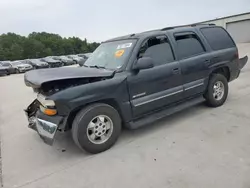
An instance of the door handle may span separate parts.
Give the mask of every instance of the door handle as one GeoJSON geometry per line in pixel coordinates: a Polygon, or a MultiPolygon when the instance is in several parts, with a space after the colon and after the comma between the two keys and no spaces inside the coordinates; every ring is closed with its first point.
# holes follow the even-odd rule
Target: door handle
{"type": "Polygon", "coordinates": [[[173,70],[172,68],[172,73],[175,74],[179,74],[180,73],[180,69],[178,68],[174,68],[173,70]]]}

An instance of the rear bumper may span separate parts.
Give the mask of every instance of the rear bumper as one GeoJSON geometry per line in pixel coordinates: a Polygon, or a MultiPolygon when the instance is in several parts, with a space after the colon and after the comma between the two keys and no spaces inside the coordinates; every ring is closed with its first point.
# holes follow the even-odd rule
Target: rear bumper
{"type": "Polygon", "coordinates": [[[239,68],[242,69],[246,64],[248,60],[248,56],[246,56],[244,57],[239,59],[239,68]]]}
{"type": "Polygon", "coordinates": [[[18,68],[19,72],[23,73],[31,70],[34,68],[25,68],[23,69],[19,69],[18,68]]]}
{"type": "Polygon", "coordinates": [[[26,114],[29,122],[28,127],[36,131],[44,142],[49,145],[52,145],[55,139],[56,134],[59,126],[64,123],[64,118],[61,116],[48,116],[42,113],[38,108],[40,104],[39,103],[36,99],[35,101],[33,101],[25,111],[26,114]]]}
{"type": "Polygon", "coordinates": [[[242,69],[243,69],[246,64],[248,60],[248,56],[246,56],[244,57],[239,59],[237,63],[234,67],[231,68],[230,75],[230,80],[228,81],[232,81],[238,78],[240,74],[242,69]]]}

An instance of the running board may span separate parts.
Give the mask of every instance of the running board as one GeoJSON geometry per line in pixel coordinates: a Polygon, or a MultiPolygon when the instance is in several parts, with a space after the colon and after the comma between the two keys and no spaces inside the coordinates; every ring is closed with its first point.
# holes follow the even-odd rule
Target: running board
{"type": "Polygon", "coordinates": [[[136,129],[143,126],[150,124],[167,116],[171,115],[175,113],[183,110],[192,106],[194,106],[201,103],[205,101],[205,100],[202,95],[199,97],[187,100],[184,102],[170,106],[160,111],[158,111],[147,116],[139,119],[135,121],[129,122],[129,123],[125,125],[130,129],[136,129]]]}

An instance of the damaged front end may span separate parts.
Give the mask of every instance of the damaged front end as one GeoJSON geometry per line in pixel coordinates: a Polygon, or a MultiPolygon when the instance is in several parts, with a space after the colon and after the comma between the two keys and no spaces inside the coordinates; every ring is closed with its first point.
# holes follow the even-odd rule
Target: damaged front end
{"type": "MultiPolygon", "coordinates": [[[[29,105],[25,111],[29,123],[28,127],[38,132],[38,133],[45,143],[52,145],[54,141],[57,130],[61,130],[62,126],[64,128],[66,124],[68,116],[64,109],[54,101],[50,99],[54,96],[53,95],[63,90],[69,89],[69,88],[91,83],[96,82],[107,79],[112,78],[114,74],[114,71],[102,70],[86,68],[57,68],[59,69],[47,70],[37,70],[31,71],[26,73],[24,77],[25,84],[33,89],[38,94],[36,99],[29,105]]],[[[66,129],[62,129],[63,132],[66,129]]]]}
{"type": "Polygon", "coordinates": [[[28,127],[36,131],[37,131],[40,136],[44,141],[46,143],[50,145],[52,145],[54,141],[55,135],[57,131],[58,127],[64,123],[64,117],[57,115],[50,116],[45,114],[42,109],[48,108],[43,106],[42,101],[39,100],[39,96],[38,99],[34,100],[27,108],[25,111],[26,114],[29,122],[28,127]]]}

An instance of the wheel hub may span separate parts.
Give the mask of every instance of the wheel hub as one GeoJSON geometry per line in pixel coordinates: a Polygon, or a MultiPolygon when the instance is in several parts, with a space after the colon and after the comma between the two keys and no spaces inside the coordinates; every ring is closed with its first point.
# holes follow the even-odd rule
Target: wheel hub
{"type": "Polygon", "coordinates": [[[221,100],[223,98],[225,90],[224,92],[225,87],[224,89],[224,85],[221,81],[217,81],[217,83],[216,81],[213,87],[213,96],[215,100],[221,100]]]}
{"type": "Polygon", "coordinates": [[[105,142],[109,139],[112,134],[113,130],[113,123],[111,119],[108,116],[104,115],[98,115],[92,119],[88,125],[87,130],[87,134],[88,138],[92,143],[97,144],[101,144],[105,142]]]}
{"type": "Polygon", "coordinates": [[[106,130],[106,123],[101,123],[97,125],[96,125],[94,129],[94,134],[97,136],[101,136],[105,134],[106,130]]]}

